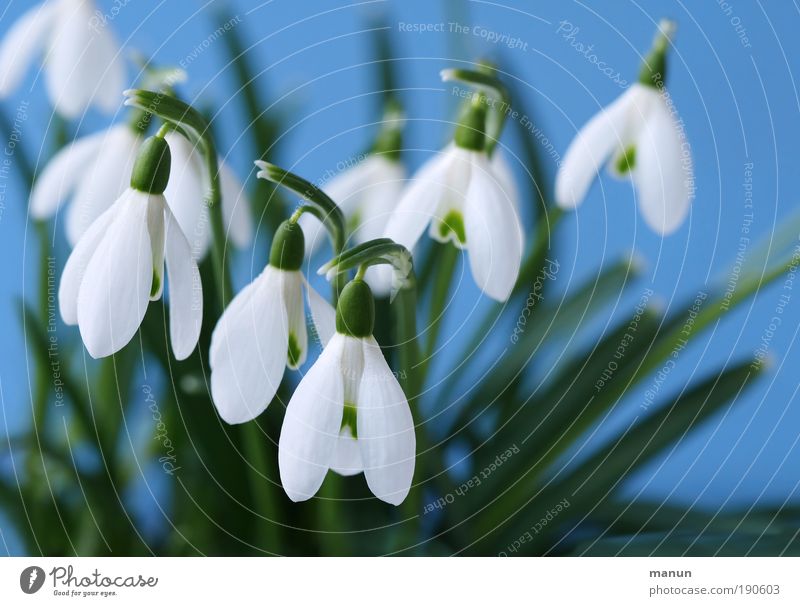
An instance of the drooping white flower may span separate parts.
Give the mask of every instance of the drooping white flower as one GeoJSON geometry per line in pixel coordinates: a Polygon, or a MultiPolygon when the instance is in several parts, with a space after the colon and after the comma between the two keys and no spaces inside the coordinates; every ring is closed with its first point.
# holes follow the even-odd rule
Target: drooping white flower
{"type": "MultiPolygon", "coordinates": [[[[66,236],[73,247],[89,226],[127,189],[132,167],[143,140],[142,134],[127,124],[118,124],[104,131],[76,139],[56,154],[37,178],[31,194],[30,213],[34,218],[43,219],[54,216],[63,200],[72,199],[66,214],[66,236]]],[[[207,206],[204,202],[207,179],[200,155],[188,140],[173,131],[165,136],[171,150],[172,166],[165,197],[191,245],[193,256],[197,259],[202,258],[208,249],[211,237],[207,206]]],[[[229,168],[220,159],[219,166],[223,217],[232,241],[238,247],[246,246],[252,238],[252,222],[244,188],[229,168]]]]}
{"type": "Polygon", "coordinates": [[[507,166],[497,153],[491,160],[483,149],[482,136],[474,143],[459,140],[457,131],[457,139],[418,171],[405,191],[386,227],[385,235],[412,250],[427,227],[430,237],[441,242],[451,242],[459,248],[467,249],[473,278],[482,291],[495,300],[504,301],[508,298],[517,280],[524,246],[524,238],[518,211],[517,195],[507,166]]]}
{"type": "MultiPolygon", "coordinates": [[[[400,199],[406,175],[402,163],[385,154],[371,154],[367,158],[337,175],[322,185],[322,190],[338,204],[345,217],[353,246],[382,236],[389,217],[400,199]]],[[[308,212],[302,216],[299,221],[305,233],[307,254],[311,255],[326,238],[326,232],[321,222],[308,212]]]]}
{"type": "Polygon", "coordinates": [[[379,499],[398,506],[409,493],[414,470],[416,446],[413,420],[405,394],[385,360],[378,344],[372,335],[374,312],[371,292],[364,281],[354,280],[344,289],[337,308],[336,332],[318,359],[297,387],[287,407],[279,441],[279,470],[282,484],[289,498],[296,502],[309,499],[318,491],[329,469],[344,475],[353,475],[363,471],[370,489],[379,499]]]}
{"type": "Polygon", "coordinates": [[[221,417],[230,424],[242,423],[253,419],[264,411],[273,398],[282,380],[285,368],[297,369],[305,362],[308,348],[308,341],[302,291],[305,287],[318,336],[324,345],[334,333],[334,310],[307,282],[301,271],[304,247],[302,231],[298,224],[286,221],[279,227],[273,242],[270,262],[260,275],[236,296],[224,312],[213,332],[209,358],[211,370],[211,389],[213,400],[221,417]]]}
{"type": "Polygon", "coordinates": [[[562,208],[573,209],[582,202],[602,165],[608,161],[611,172],[617,176],[630,176],[636,188],[638,206],[647,224],[656,232],[663,235],[673,232],[682,224],[688,213],[692,195],[692,162],[688,147],[685,143],[682,128],[663,84],[664,53],[672,28],[664,23],[651,56],[638,83],[633,84],[621,97],[594,117],[580,130],[568,149],[556,179],[556,201],[562,208]]]}
{"type": "Polygon", "coordinates": [[[142,146],[132,173],[131,185],[83,234],[66,262],[59,289],[60,314],[66,324],[78,324],[82,339],[90,355],[95,358],[105,357],[122,349],[135,335],[144,317],[149,301],[160,299],[163,290],[165,264],[169,290],[170,337],[175,357],[181,361],[190,355],[199,337],[202,315],[202,290],[199,272],[186,239],[162,194],[169,174],[169,148],[162,138],[150,138],[142,146]]]}
{"type": "Polygon", "coordinates": [[[96,106],[107,114],[119,108],[119,92],[124,88],[125,68],[117,41],[107,25],[96,14],[96,8],[93,0],[48,0],[30,8],[9,29],[0,45],[0,98],[8,96],[20,83],[28,67],[41,55],[43,62],[46,88],[55,111],[68,118],[74,118],[85,112],[89,106],[96,106]]]}

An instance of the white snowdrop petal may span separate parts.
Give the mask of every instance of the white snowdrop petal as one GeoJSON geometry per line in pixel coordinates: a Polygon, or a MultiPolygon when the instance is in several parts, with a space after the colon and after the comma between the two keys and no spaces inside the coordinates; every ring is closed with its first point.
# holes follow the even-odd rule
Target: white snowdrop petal
{"type": "Polygon", "coordinates": [[[253,226],[250,203],[244,186],[226,163],[219,159],[218,163],[219,169],[219,177],[222,195],[222,208],[224,222],[227,228],[228,235],[236,247],[243,248],[249,245],[253,237],[253,226]]]}
{"type": "Polygon", "coordinates": [[[506,197],[496,178],[492,175],[490,166],[486,158],[476,158],[466,203],[465,214],[465,227],[470,265],[474,280],[484,293],[500,302],[507,300],[516,282],[519,272],[523,249],[520,221],[513,203],[506,197]]]}
{"type": "MultiPolygon", "coordinates": [[[[504,193],[506,199],[510,200],[518,216],[520,216],[520,196],[512,170],[505,153],[500,149],[496,149],[491,159],[491,165],[494,176],[498,181],[504,193]]],[[[519,226],[519,236],[524,249],[524,231],[520,219],[519,226]]]]}
{"type": "Polygon", "coordinates": [[[287,406],[279,441],[279,468],[282,485],[290,499],[295,502],[309,499],[318,491],[332,462],[339,437],[343,413],[344,389],[341,367],[341,355],[345,337],[336,335],[301,381],[287,406]]]}
{"type": "Polygon", "coordinates": [[[666,235],[675,231],[683,222],[688,214],[690,203],[690,188],[692,175],[691,160],[687,146],[685,155],[680,127],[664,101],[660,99],[658,103],[653,104],[647,120],[636,142],[636,157],[633,173],[640,209],[648,225],[659,234],[666,235]]]}
{"type": "Polygon", "coordinates": [[[352,435],[350,428],[346,426],[341,431],[336,445],[330,469],[342,476],[351,476],[362,472],[364,468],[361,456],[360,446],[358,442],[352,435]]]}
{"type": "Polygon", "coordinates": [[[7,30],[0,44],[0,97],[6,97],[19,85],[26,71],[33,61],[37,60],[37,54],[42,53],[45,49],[47,38],[54,25],[53,21],[56,15],[56,5],[52,2],[44,2],[35,6],[26,12],[7,30]]]}
{"type": "Polygon", "coordinates": [[[134,134],[127,124],[120,124],[107,130],[92,163],[83,168],[81,178],[76,188],[66,219],[66,231],[67,239],[73,246],[92,222],[114,202],[129,186],[131,173],[137,152],[141,143],[141,138],[134,134]]]}
{"type": "Polygon", "coordinates": [[[58,3],[59,10],[52,35],[50,48],[46,58],[46,84],[51,101],[58,112],[69,118],[74,118],[85,112],[90,105],[97,104],[105,111],[113,110],[122,103],[120,95],[124,87],[124,67],[119,56],[119,50],[107,28],[95,28],[92,21],[95,17],[90,3],[76,0],[63,0],[58,3]],[[111,90],[117,98],[112,101],[111,90]]]}
{"type": "Polygon", "coordinates": [[[287,312],[289,342],[288,349],[290,353],[287,364],[290,369],[297,369],[305,362],[308,349],[308,343],[305,313],[305,307],[303,303],[302,288],[304,278],[299,271],[280,271],[283,295],[287,312]]]}
{"type": "Polygon", "coordinates": [[[176,359],[183,360],[191,354],[197,344],[201,330],[203,307],[202,285],[199,271],[187,241],[176,219],[167,206],[163,204],[166,218],[166,248],[165,252],[168,284],[169,284],[169,319],[171,344],[176,359]]]}
{"type": "Polygon", "coordinates": [[[95,358],[105,357],[118,351],[128,343],[138,330],[148,305],[153,273],[151,246],[147,226],[146,215],[149,202],[147,194],[132,191],[119,207],[118,216],[106,233],[88,264],[78,295],[78,323],[83,341],[90,355],[95,358]]]}
{"type": "Polygon", "coordinates": [[[230,300],[224,312],[218,321],[213,332],[209,350],[209,358],[212,368],[217,362],[221,353],[223,352],[221,345],[223,341],[222,336],[226,334],[230,322],[237,320],[240,314],[245,310],[249,310],[250,301],[253,296],[258,292],[264,278],[265,270],[246,286],[230,300]]]}
{"type": "Polygon", "coordinates": [[[410,489],[415,465],[416,444],[413,420],[407,400],[397,380],[387,364],[376,341],[372,337],[365,339],[363,376],[360,384],[357,407],[357,432],[366,479],[370,489],[379,499],[398,506],[406,497],[410,489]]]}
{"type": "Polygon", "coordinates": [[[92,97],[90,102],[106,113],[111,113],[118,110],[122,101],[121,92],[126,88],[125,75],[125,63],[118,43],[111,28],[107,26],[92,27],[92,15],[89,22],[90,35],[89,46],[85,56],[86,60],[81,65],[84,80],[92,83],[91,87],[92,97]]]}
{"type": "Polygon", "coordinates": [[[556,178],[556,201],[561,208],[572,209],[579,205],[585,197],[591,184],[598,174],[601,167],[614,150],[623,147],[629,114],[639,92],[637,86],[633,86],[609,106],[603,109],[597,114],[579,131],[567,150],[556,178]]]}
{"type": "Polygon", "coordinates": [[[485,154],[481,152],[474,152],[453,146],[450,156],[450,160],[445,173],[445,186],[436,208],[429,229],[429,236],[433,239],[443,243],[450,242],[458,248],[463,249],[465,245],[458,231],[463,220],[465,205],[465,199],[471,179],[473,160],[478,157],[485,158],[485,154]]]}
{"type": "Polygon", "coordinates": [[[226,310],[214,331],[210,355],[212,397],[219,414],[227,423],[236,424],[251,420],[263,412],[272,400],[280,385],[287,364],[288,318],[281,288],[280,270],[268,266],[252,287],[239,294],[247,299],[240,303],[235,300],[226,310]]]}
{"type": "Polygon", "coordinates": [[[56,153],[36,179],[31,193],[30,208],[30,213],[32,217],[39,219],[49,218],[55,214],[61,201],[72,195],[79,183],[84,177],[87,168],[99,155],[104,140],[107,136],[106,132],[100,132],[88,136],[76,139],[56,153]]]}
{"type": "Polygon", "coordinates": [[[73,325],[78,323],[78,296],[81,284],[88,264],[113,222],[117,218],[119,208],[125,201],[126,196],[123,196],[101,215],[86,231],[72,251],[66,263],[61,276],[58,295],[61,317],[66,324],[73,325]]]}
{"type": "Polygon", "coordinates": [[[323,347],[326,346],[335,333],[335,310],[331,304],[315,290],[307,280],[303,276],[307,295],[309,307],[316,332],[320,340],[323,347]]]}
{"type": "Polygon", "coordinates": [[[450,146],[426,163],[418,172],[407,187],[386,225],[385,236],[394,240],[412,250],[436,213],[447,186],[449,168],[453,160],[453,154],[457,151],[455,146],[450,146]]]}
{"type": "Polygon", "coordinates": [[[193,145],[183,136],[176,132],[170,132],[165,137],[170,149],[171,157],[171,168],[169,180],[164,194],[172,211],[189,243],[195,259],[203,259],[208,249],[212,238],[209,211],[206,203],[205,178],[205,173],[200,155],[193,145]]]}

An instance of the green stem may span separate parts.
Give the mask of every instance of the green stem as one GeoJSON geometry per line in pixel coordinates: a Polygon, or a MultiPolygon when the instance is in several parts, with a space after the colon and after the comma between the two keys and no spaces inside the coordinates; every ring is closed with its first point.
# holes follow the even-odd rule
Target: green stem
{"type": "Polygon", "coordinates": [[[255,470],[248,473],[251,489],[256,503],[259,509],[258,514],[262,519],[258,521],[259,533],[262,543],[261,547],[266,550],[277,555],[281,554],[281,528],[278,521],[279,517],[274,490],[274,486],[269,480],[269,464],[263,448],[264,436],[257,422],[253,421],[242,426],[244,449],[249,463],[255,470]]]}

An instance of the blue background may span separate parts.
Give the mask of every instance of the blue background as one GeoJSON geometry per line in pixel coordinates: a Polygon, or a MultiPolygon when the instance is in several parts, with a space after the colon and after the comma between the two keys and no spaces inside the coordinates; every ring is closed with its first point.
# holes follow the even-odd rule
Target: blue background
{"type": "MultiPolygon", "coordinates": [[[[745,211],[744,165],[752,161],[754,221],[748,251],[754,250],[756,237],[768,235],[792,215],[800,185],[797,75],[800,46],[798,6],[788,2],[603,2],[376,2],[233,2],[231,12],[251,46],[247,53],[259,72],[258,85],[286,122],[274,161],[315,181],[339,162],[357,155],[370,143],[378,113],[369,31],[382,16],[391,30],[408,122],[406,159],[413,170],[448,139],[455,98],[437,76],[441,68],[483,56],[494,57],[524,93],[523,108],[561,157],[578,127],[623,91],[573,44],[593,45],[591,52],[629,81],[634,81],[660,16],[674,18],[680,25],[669,65],[668,88],[683,121],[694,159],[696,195],[689,221],[675,234],[663,240],[647,229],[637,214],[631,185],[603,174],[582,207],[560,225],[552,255],[561,263],[553,297],[597,272],[599,266],[635,250],[646,265],[642,277],[610,312],[571,340],[541,354],[547,360],[590,340],[628,313],[646,288],[652,288],[664,310],[681,310],[696,293],[726,282],[737,253],[745,211]],[[509,48],[474,34],[400,32],[400,23],[464,23],[521,39],[527,48],[509,48]],[[557,30],[564,20],[576,29],[571,40],[557,30]]],[[[800,358],[796,341],[800,308],[800,292],[795,291],[771,344],[773,368],[728,411],[682,441],[677,449],[639,472],[624,490],[716,508],[728,505],[779,504],[798,500],[800,413],[796,404],[800,358]]],[[[222,108],[218,117],[220,147],[242,178],[254,179],[240,101],[219,40],[202,46],[217,27],[214,11],[201,2],[129,2],[109,23],[121,41],[164,64],[186,63],[189,77],[182,94],[200,105],[222,108]]],[[[30,366],[19,318],[18,298],[32,296],[37,244],[26,218],[22,185],[11,172],[0,209],[0,253],[4,261],[0,295],[0,385],[5,431],[15,434],[28,423],[30,366]]],[[[750,357],[767,329],[782,290],[780,284],[764,290],[682,354],[663,395],[729,360],[750,357]]],[[[28,119],[22,123],[22,141],[33,160],[47,151],[43,144],[51,113],[42,85],[32,69],[23,87],[1,107],[12,120],[20,102],[27,102],[28,119]]],[[[459,359],[458,333],[474,312],[476,293],[467,272],[455,296],[446,334],[455,335],[446,350],[448,361],[459,359]]],[[[625,427],[634,416],[649,381],[644,381],[604,423],[577,456],[587,456],[610,432],[625,427]]],[[[263,263],[263,250],[241,253],[239,286],[263,263]]],[[[13,0],[0,15],[0,36],[30,3],[13,0]]],[[[83,134],[104,127],[114,118],[92,113],[77,128],[83,134]]],[[[519,134],[509,124],[504,142],[513,161],[519,134]]],[[[14,553],[13,531],[0,521],[3,538],[14,553]]],[[[557,167],[543,148],[551,183],[557,167]]],[[[515,161],[521,187],[526,171],[515,161]]],[[[114,4],[100,1],[99,7],[108,12],[114,4]]],[[[532,216],[529,207],[524,212],[528,227],[532,216]]]]}

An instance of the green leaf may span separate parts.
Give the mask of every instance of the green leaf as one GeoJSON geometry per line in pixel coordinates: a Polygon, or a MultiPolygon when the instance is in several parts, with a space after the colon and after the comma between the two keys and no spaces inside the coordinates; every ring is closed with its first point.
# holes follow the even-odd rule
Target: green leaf
{"type": "MultiPolygon", "coordinates": [[[[546,514],[552,503],[567,499],[570,504],[568,511],[569,519],[575,521],[591,515],[599,503],[608,498],[637,469],[669,447],[675,448],[687,435],[731,402],[735,402],[745,387],[761,374],[761,367],[753,367],[753,362],[749,360],[722,372],[717,373],[693,388],[676,396],[672,403],[649,412],[638,418],[621,434],[576,468],[563,476],[553,478],[538,490],[532,490],[530,502],[509,513],[507,503],[503,500],[503,512],[492,511],[491,520],[485,520],[481,527],[497,528],[511,521],[496,540],[512,542],[529,530],[531,519],[538,519],[546,514]]],[[[525,549],[538,553],[546,543],[546,537],[560,526],[571,526],[568,519],[561,524],[548,525],[525,549]]]]}

